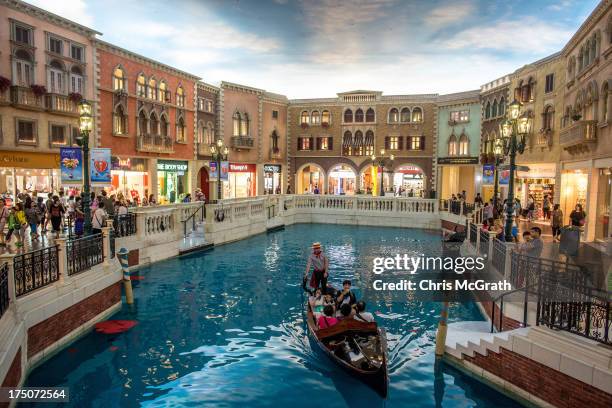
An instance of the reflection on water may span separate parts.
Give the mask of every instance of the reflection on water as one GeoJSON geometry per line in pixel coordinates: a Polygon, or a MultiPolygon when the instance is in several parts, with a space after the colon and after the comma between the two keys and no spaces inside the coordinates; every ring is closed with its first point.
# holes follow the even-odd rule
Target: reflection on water
{"type": "MultiPolygon", "coordinates": [[[[390,386],[389,398],[385,402],[373,391],[332,364],[307,337],[303,319],[301,279],[311,241],[320,241],[330,258],[331,282],[337,286],[346,278],[353,280],[358,295],[371,279],[371,261],[373,257],[436,252],[439,247],[439,235],[424,231],[385,228],[315,225],[297,225],[275,234],[261,235],[239,242],[221,246],[207,253],[169,260],[139,270],[144,279],[135,283],[136,304],[132,307],[125,306],[114,318],[139,320],[139,324],[128,332],[111,336],[91,333],[37,368],[28,379],[28,386],[69,386],[71,395],[70,407],[189,406],[240,407],[272,406],[311,407],[443,406],[448,407],[487,406],[515,406],[513,402],[444,365],[438,367],[432,354],[439,307],[438,303],[382,297],[368,302],[368,308],[388,333],[390,386]]],[[[480,320],[474,304],[450,304],[450,320],[480,320]]]]}

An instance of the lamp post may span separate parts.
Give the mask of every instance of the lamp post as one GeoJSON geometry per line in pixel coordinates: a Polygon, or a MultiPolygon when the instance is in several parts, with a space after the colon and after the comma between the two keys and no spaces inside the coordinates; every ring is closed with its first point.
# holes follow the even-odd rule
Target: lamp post
{"type": "Polygon", "coordinates": [[[82,147],[83,155],[83,196],[82,201],[84,216],[84,229],[85,235],[91,234],[92,226],[91,220],[90,197],[90,193],[89,148],[89,135],[93,127],[92,109],[91,105],[87,100],[83,99],[78,105],[79,117],[79,125],[80,135],[77,139],[78,145],[82,147]]]}
{"type": "MultiPolygon", "coordinates": [[[[387,161],[387,157],[385,157],[385,149],[381,149],[380,152],[381,157],[377,158],[373,153],[371,157],[373,164],[377,165],[381,167],[381,178],[380,195],[384,197],[384,173],[385,165],[387,161]]],[[[392,153],[388,158],[391,163],[394,159],[394,155],[392,153]]]]}
{"type": "Polygon", "coordinates": [[[215,144],[211,145],[210,150],[212,159],[216,162],[217,170],[217,201],[222,199],[221,174],[221,162],[227,160],[229,151],[228,147],[224,145],[223,139],[218,139],[215,144]]]}
{"type": "Polygon", "coordinates": [[[503,149],[503,143],[501,138],[496,138],[494,141],[493,153],[495,158],[494,163],[494,196],[493,201],[494,209],[497,214],[498,207],[499,185],[499,165],[503,162],[504,158],[503,149]]]}
{"type": "Polygon", "coordinates": [[[521,112],[522,104],[515,99],[507,108],[506,114],[506,118],[500,125],[500,138],[504,155],[510,157],[510,161],[509,166],[510,172],[509,176],[508,197],[506,208],[507,216],[505,228],[505,236],[506,242],[512,242],[512,228],[514,208],[514,174],[516,166],[516,154],[523,154],[526,144],[526,137],[531,132],[532,120],[527,112],[521,112]]]}

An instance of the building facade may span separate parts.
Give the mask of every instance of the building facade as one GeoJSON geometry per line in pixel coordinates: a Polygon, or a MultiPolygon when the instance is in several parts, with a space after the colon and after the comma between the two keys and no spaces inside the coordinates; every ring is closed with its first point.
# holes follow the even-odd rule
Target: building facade
{"type": "Polygon", "coordinates": [[[195,188],[193,181],[199,169],[195,161],[196,87],[197,77],[102,41],[96,40],[97,70],[98,74],[97,95],[98,104],[96,114],[97,119],[96,136],[98,146],[112,148],[112,185],[108,187],[113,192],[122,193],[130,199],[139,200],[146,196],[153,195],[158,203],[174,203],[195,188]]]}
{"type": "Polygon", "coordinates": [[[59,158],[59,148],[75,145],[79,136],[77,104],[83,98],[95,101],[94,48],[92,44],[96,31],[25,3],[17,1],[0,1],[0,193],[6,193],[14,198],[17,193],[27,191],[51,192],[60,188],[59,158]]]}
{"type": "Polygon", "coordinates": [[[434,149],[437,118],[436,95],[399,95],[383,96],[382,92],[357,90],[338,94],[336,98],[290,100],[288,125],[289,165],[293,179],[290,187],[297,193],[311,193],[316,191],[327,194],[358,194],[363,193],[380,194],[381,186],[386,193],[402,190],[405,195],[429,197],[436,187],[435,175],[433,171],[434,149]],[[386,158],[384,166],[378,165],[382,157],[386,158]],[[373,162],[372,155],[378,157],[373,162]]]}
{"type": "Polygon", "coordinates": [[[437,147],[437,166],[438,194],[440,198],[449,198],[453,195],[465,191],[468,200],[472,200],[475,195],[480,192],[481,170],[479,159],[480,148],[481,112],[479,96],[481,90],[475,90],[448,95],[442,95],[438,98],[437,147]]]}
{"type": "Polygon", "coordinates": [[[513,92],[513,98],[523,104],[523,110],[529,114],[533,121],[531,134],[527,137],[525,151],[516,157],[516,163],[520,166],[515,177],[515,195],[525,208],[530,198],[534,200],[536,209],[536,218],[544,219],[543,206],[546,196],[552,210],[552,204],[559,202],[560,193],[559,189],[558,166],[560,152],[559,139],[559,133],[563,108],[563,101],[565,78],[565,67],[564,60],[559,52],[545,58],[520,68],[511,75],[511,88],[513,92]]]}
{"type": "Polygon", "coordinates": [[[218,87],[200,81],[196,83],[197,90],[196,109],[196,133],[194,151],[196,161],[195,166],[196,171],[194,173],[196,177],[193,185],[204,193],[208,200],[214,195],[214,185],[212,185],[210,180],[211,170],[210,166],[211,154],[211,147],[217,139],[218,129],[219,91],[218,87]]]}
{"type": "MultiPolygon", "coordinates": [[[[220,115],[219,128],[220,136],[229,149],[227,181],[223,181],[223,198],[238,198],[266,194],[276,194],[284,191],[286,183],[286,151],[285,142],[287,137],[286,128],[288,99],[284,96],[268,92],[264,90],[222,81],[220,88],[220,115]]],[[[215,185],[218,181],[212,180],[215,185]]]]}
{"type": "Polygon", "coordinates": [[[606,240],[611,234],[609,223],[612,188],[612,133],[611,129],[612,105],[612,2],[604,0],[600,3],[561,51],[566,70],[566,82],[564,88],[560,135],[560,177],[561,191],[560,202],[567,222],[571,210],[578,204],[582,205],[587,214],[585,226],[585,239],[590,240],[606,240]]]}

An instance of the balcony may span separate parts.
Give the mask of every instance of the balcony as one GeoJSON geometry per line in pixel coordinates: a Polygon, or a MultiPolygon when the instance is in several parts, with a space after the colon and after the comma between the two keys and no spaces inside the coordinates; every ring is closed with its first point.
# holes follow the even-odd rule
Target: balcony
{"type": "Polygon", "coordinates": [[[198,146],[197,150],[197,154],[201,156],[211,156],[211,152],[210,147],[211,149],[211,144],[205,143],[199,143],[198,146]]]}
{"type": "Polygon", "coordinates": [[[538,133],[534,135],[534,143],[533,147],[548,147],[552,146],[553,130],[551,129],[541,129],[538,133]]]}
{"type": "Polygon", "coordinates": [[[40,96],[35,95],[31,88],[26,87],[16,86],[11,86],[11,102],[15,107],[20,108],[34,110],[44,110],[44,101],[42,95],[40,96]]]}
{"type": "Polygon", "coordinates": [[[68,97],[69,96],[58,94],[47,94],[45,98],[46,102],[46,108],[48,112],[53,113],[76,117],[79,115],[78,111],[77,104],[68,97]]]}
{"type": "Polygon", "coordinates": [[[269,157],[271,159],[280,159],[282,155],[280,149],[278,148],[270,148],[269,157]]]}
{"type": "Polygon", "coordinates": [[[581,150],[589,144],[597,141],[596,133],[597,125],[595,120],[580,120],[571,124],[560,132],[560,146],[566,150],[573,150],[577,149],[581,150]]]}
{"type": "Polygon", "coordinates": [[[10,96],[10,92],[8,88],[4,91],[0,91],[0,106],[5,105],[9,105],[11,102],[10,96]]]}
{"type": "Polygon", "coordinates": [[[231,147],[237,149],[252,149],[254,146],[254,139],[250,137],[234,136],[231,139],[231,147]]]}
{"type": "Polygon", "coordinates": [[[139,135],[137,138],[137,149],[139,152],[160,153],[174,153],[173,142],[171,138],[167,136],[153,135],[139,135]]]}

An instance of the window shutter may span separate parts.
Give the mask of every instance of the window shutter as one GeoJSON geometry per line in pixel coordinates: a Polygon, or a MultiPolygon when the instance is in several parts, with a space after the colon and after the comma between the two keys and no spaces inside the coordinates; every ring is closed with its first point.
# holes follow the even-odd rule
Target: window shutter
{"type": "Polygon", "coordinates": [[[315,150],[313,149],[314,145],[314,137],[310,137],[309,140],[310,138],[309,145],[309,150],[315,150]]]}
{"type": "Polygon", "coordinates": [[[404,137],[400,136],[399,138],[398,136],[398,150],[403,150],[403,143],[404,137]]]}
{"type": "Polygon", "coordinates": [[[321,150],[321,138],[319,137],[317,137],[316,142],[316,150],[321,150]]]}
{"type": "Polygon", "coordinates": [[[407,138],[406,147],[407,150],[412,150],[412,138],[413,138],[412,136],[408,136],[407,138]]]}
{"type": "Polygon", "coordinates": [[[420,146],[421,150],[425,150],[425,136],[421,136],[420,139],[420,146]]]}
{"type": "Polygon", "coordinates": [[[386,150],[390,149],[389,148],[390,141],[390,137],[385,137],[384,143],[385,149],[386,150]]]}
{"type": "Polygon", "coordinates": [[[297,139],[298,147],[297,145],[297,150],[302,150],[302,145],[303,147],[302,140],[304,138],[298,137],[297,139]]]}
{"type": "Polygon", "coordinates": [[[328,150],[333,150],[333,137],[329,137],[327,138],[328,144],[328,150]]]}

